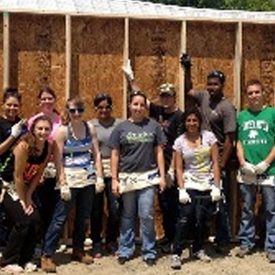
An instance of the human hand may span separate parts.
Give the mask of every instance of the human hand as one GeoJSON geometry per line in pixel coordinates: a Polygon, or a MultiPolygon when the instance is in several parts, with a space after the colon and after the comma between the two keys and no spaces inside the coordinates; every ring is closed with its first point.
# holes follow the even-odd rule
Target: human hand
{"type": "Polygon", "coordinates": [[[16,138],[21,134],[22,128],[25,122],[24,118],[23,120],[22,118],[18,123],[14,124],[11,128],[11,136],[15,138],[16,138]]]}
{"type": "Polygon", "coordinates": [[[221,192],[219,187],[214,184],[211,186],[211,190],[210,194],[212,202],[216,202],[220,200],[221,198],[221,192]]]}
{"type": "Polygon", "coordinates": [[[192,65],[191,62],[191,58],[188,54],[184,53],[183,53],[180,58],[180,62],[182,66],[183,69],[190,69],[192,65]]]}
{"type": "Polygon", "coordinates": [[[68,185],[66,184],[62,184],[60,187],[60,196],[62,200],[66,201],[70,201],[71,199],[71,191],[68,185]]]}
{"type": "Polygon", "coordinates": [[[28,203],[22,200],[20,200],[20,203],[25,213],[25,214],[29,216],[33,213],[34,209],[33,205],[29,202],[28,203]]]}
{"type": "Polygon", "coordinates": [[[95,186],[96,193],[100,193],[104,191],[105,185],[104,181],[102,177],[97,177],[96,181],[95,186]]]}
{"type": "Polygon", "coordinates": [[[129,81],[133,81],[134,79],[134,75],[131,65],[131,61],[132,60],[128,59],[126,66],[123,66],[122,69],[124,72],[126,76],[129,81]]]}
{"type": "Polygon", "coordinates": [[[255,166],[255,170],[256,174],[260,175],[264,173],[268,168],[270,166],[267,162],[263,161],[259,163],[255,166]]]}
{"type": "Polygon", "coordinates": [[[165,189],[167,186],[166,180],[164,178],[160,178],[159,188],[159,192],[162,193],[165,189]]]}
{"type": "Polygon", "coordinates": [[[174,185],[175,181],[175,173],[173,168],[169,168],[169,169],[166,174],[165,176],[166,184],[167,182],[167,187],[170,187],[174,185]]]}
{"type": "Polygon", "coordinates": [[[118,179],[112,179],[112,193],[116,196],[118,197],[120,193],[119,187],[119,183],[118,179]]]}
{"type": "Polygon", "coordinates": [[[243,166],[241,167],[241,171],[243,174],[250,175],[255,175],[256,171],[255,170],[255,165],[252,164],[248,162],[244,162],[243,166]]]}
{"type": "Polygon", "coordinates": [[[179,188],[179,202],[183,204],[191,203],[191,198],[189,194],[188,193],[185,188],[179,188]]]}

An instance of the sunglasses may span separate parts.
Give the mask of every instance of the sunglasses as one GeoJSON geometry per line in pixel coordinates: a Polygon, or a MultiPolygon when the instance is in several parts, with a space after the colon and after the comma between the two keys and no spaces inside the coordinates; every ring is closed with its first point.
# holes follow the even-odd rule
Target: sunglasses
{"type": "Polygon", "coordinates": [[[69,113],[74,114],[77,112],[79,113],[83,113],[85,109],[83,108],[70,108],[68,109],[69,113]]]}

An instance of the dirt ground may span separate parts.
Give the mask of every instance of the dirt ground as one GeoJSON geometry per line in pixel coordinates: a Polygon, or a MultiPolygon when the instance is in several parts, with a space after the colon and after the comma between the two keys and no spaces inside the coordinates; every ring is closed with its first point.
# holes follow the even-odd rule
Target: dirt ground
{"type": "MultiPolygon", "coordinates": [[[[95,261],[92,265],[88,266],[74,262],[70,262],[70,255],[69,250],[63,253],[57,254],[55,259],[58,264],[57,271],[58,274],[67,275],[72,274],[79,275],[94,274],[98,275],[135,274],[153,275],[158,274],[185,274],[208,275],[220,274],[233,275],[270,275],[275,274],[275,264],[269,264],[267,260],[264,252],[259,250],[243,259],[235,258],[236,248],[233,244],[228,257],[219,257],[213,250],[211,244],[207,248],[208,253],[212,258],[212,262],[208,263],[203,263],[193,259],[188,258],[188,250],[183,251],[183,262],[182,269],[178,271],[172,270],[170,267],[170,256],[164,255],[160,255],[156,266],[150,267],[147,266],[138,255],[133,259],[122,266],[118,264],[116,258],[112,256],[106,256],[100,259],[95,259],[95,261]]],[[[37,272],[28,274],[46,274],[40,270],[37,272]]]]}

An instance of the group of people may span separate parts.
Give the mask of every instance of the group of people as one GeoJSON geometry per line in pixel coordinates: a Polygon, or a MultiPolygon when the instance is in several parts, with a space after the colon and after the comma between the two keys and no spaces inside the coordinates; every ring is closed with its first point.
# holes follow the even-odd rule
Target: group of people
{"type": "Polygon", "coordinates": [[[262,193],[265,207],[266,231],[265,251],[270,262],[275,262],[275,109],[264,105],[263,85],[257,80],[248,81],[245,91],[249,108],[240,112],[237,118],[235,108],[224,96],[225,75],[219,70],[208,73],[206,91],[197,91],[192,88],[191,77],[191,65],[188,56],[183,56],[181,63],[185,73],[186,101],[191,100],[184,113],[177,107],[175,86],[167,82],[159,87],[159,105],[151,102],[137,85],[129,62],[123,69],[131,90],[128,104],[129,116],[125,121],[112,116],[113,102],[108,93],[98,93],[93,100],[97,118],[86,121],[82,118],[86,107],[80,97],[69,98],[61,115],[55,108],[56,96],[54,91],[48,87],[44,87],[37,96],[41,111],[27,120],[20,118],[21,94],[14,88],[5,89],[3,97],[3,114],[0,120],[0,142],[1,210],[6,218],[9,230],[0,265],[6,271],[21,271],[34,268],[32,258],[37,243],[42,244],[41,269],[47,272],[56,272],[56,264],[53,259],[65,223],[71,208],[75,206],[74,229],[72,239],[72,260],[90,264],[104,253],[102,236],[104,203],[106,197],[107,221],[105,233],[105,247],[107,252],[117,256],[118,264],[124,264],[134,256],[135,246],[136,219],[139,218],[142,260],[149,266],[155,265],[157,260],[157,248],[155,230],[155,197],[157,196],[162,214],[164,237],[157,242],[163,253],[171,253],[171,269],[181,269],[181,253],[187,242],[193,239],[192,250],[194,257],[205,262],[211,261],[204,248],[204,241],[208,231],[208,225],[215,211],[216,229],[215,246],[216,252],[225,252],[230,242],[229,203],[231,162],[235,147],[239,164],[238,178],[243,202],[239,236],[241,244],[236,256],[243,257],[250,253],[255,245],[254,207],[257,191],[262,193]],[[90,252],[84,249],[87,219],[90,219],[92,247],[90,252]]]}

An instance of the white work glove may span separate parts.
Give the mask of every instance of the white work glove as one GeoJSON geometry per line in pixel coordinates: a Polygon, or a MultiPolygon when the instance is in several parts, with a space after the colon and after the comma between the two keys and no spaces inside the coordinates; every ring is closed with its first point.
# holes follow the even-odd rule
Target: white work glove
{"type": "Polygon", "coordinates": [[[255,170],[255,165],[252,164],[248,162],[245,162],[243,166],[241,168],[241,172],[244,174],[249,176],[250,175],[255,175],[256,171],[255,170]]]}
{"type": "Polygon", "coordinates": [[[102,177],[97,177],[95,185],[95,189],[96,193],[100,193],[104,191],[105,185],[104,181],[102,177]]]}
{"type": "Polygon", "coordinates": [[[185,188],[179,188],[179,202],[183,204],[191,203],[191,199],[189,194],[187,192],[185,188]]]}
{"type": "Polygon", "coordinates": [[[131,66],[131,62],[129,58],[126,65],[127,66],[123,66],[122,69],[124,72],[127,78],[131,81],[135,80],[134,79],[134,74],[131,66]]]}
{"type": "Polygon", "coordinates": [[[214,184],[212,185],[211,186],[211,190],[210,194],[212,202],[216,202],[220,200],[221,198],[221,192],[219,187],[218,187],[214,184]]]}
{"type": "Polygon", "coordinates": [[[267,162],[263,161],[259,163],[255,166],[255,170],[256,174],[260,175],[264,173],[268,168],[270,166],[267,162]]]}
{"type": "Polygon", "coordinates": [[[12,126],[11,129],[11,136],[15,138],[16,138],[21,134],[22,128],[25,122],[25,120],[21,119],[23,120],[21,120],[17,123],[12,126]]]}
{"type": "Polygon", "coordinates": [[[165,176],[166,184],[168,188],[174,185],[175,179],[175,173],[173,168],[169,168],[169,170],[167,172],[165,176]]]}
{"type": "Polygon", "coordinates": [[[64,184],[60,186],[60,196],[62,200],[67,201],[71,200],[71,191],[68,185],[66,184],[64,184]]]}

